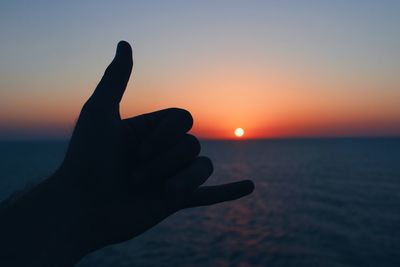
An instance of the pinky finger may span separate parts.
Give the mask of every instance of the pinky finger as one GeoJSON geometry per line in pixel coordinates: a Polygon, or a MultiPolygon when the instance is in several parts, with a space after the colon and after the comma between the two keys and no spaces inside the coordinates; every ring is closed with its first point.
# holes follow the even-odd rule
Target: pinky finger
{"type": "Polygon", "coordinates": [[[206,206],[237,199],[247,195],[253,192],[254,188],[254,183],[249,180],[242,181],[226,184],[214,186],[206,186],[200,187],[191,195],[186,203],[183,208],[188,208],[200,206],[206,206]]]}

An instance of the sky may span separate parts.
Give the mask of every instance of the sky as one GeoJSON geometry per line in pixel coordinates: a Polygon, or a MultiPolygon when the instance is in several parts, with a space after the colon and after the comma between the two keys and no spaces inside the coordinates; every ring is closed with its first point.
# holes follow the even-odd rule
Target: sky
{"type": "Polygon", "coordinates": [[[400,1],[340,1],[218,1],[5,1],[0,2],[0,138],[67,138],[70,134],[82,105],[92,92],[115,53],[115,47],[120,39],[131,43],[134,55],[134,70],[121,106],[122,117],[129,117],[172,106],[188,109],[194,117],[193,133],[206,139],[232,139],[235,128],[240,127],[245,130],[244,138],[333,137],[372,136],[400,136],[400,1]]]}

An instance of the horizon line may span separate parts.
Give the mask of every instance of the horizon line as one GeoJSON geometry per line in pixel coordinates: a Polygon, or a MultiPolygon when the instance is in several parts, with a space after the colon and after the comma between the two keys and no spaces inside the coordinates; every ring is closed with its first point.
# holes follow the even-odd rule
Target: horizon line
{"type": "MultiPolygon", "coordinates": [[[[216,138],[198,137],[198,140],[203,141],[218,142],[216,141],[229,142],[236,142],[259,141],[273,141],[296,140],[326,140],[349,139],[400,139],[400,135],[373,135],[369,136],[303,136],[281,137],[271,137],[249,138],[216,138]]],[[[70,141],[70,138],[50,136],[34,136],[30,137],[0,137],[0,142],[4,143],[7,142],[41,142],[46,141],[61,142],[65,142],[70,141]]]]}

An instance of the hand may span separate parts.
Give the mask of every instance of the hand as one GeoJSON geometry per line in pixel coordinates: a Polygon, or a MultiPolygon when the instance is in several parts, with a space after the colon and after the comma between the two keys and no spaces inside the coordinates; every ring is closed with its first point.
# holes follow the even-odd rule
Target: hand
{"type": "Polygon", "coordinates": [[[72,221],[74,235],[81,243],[80,256],[105,246],[130,239],[142,233],[173,213],[184,208],[208,205],[239,198],[252,192],[254,187],[252,181],[244,181],[216,186],[201,186],[211,174],[213,170],[212,162],[206,157],[199,157],[200,145],[195,137],[186,133],[192,128],[192,118],[189,112],[175,108],[167,109],[127,119],[121,119],[119,112],[119,104],[124,92],[132,70],[132,53],[130,45],[122,40],[118,45],[116,54],[93,94],[85,104],[78,119],[65,159],[57,172],[50,180],[51,188],[58,192],[66,214],[62,217],[75,217],[72,221]]]}

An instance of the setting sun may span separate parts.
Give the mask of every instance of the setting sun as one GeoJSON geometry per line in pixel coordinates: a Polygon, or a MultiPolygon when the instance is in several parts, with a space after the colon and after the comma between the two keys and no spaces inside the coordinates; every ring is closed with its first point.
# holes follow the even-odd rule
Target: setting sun
{"type": "Polygon", "coordinates": [[[242,137],[244,134],[244,130],[241,128],[236,128],[234,132],[235,136],[240,137],[242,137]]]}

